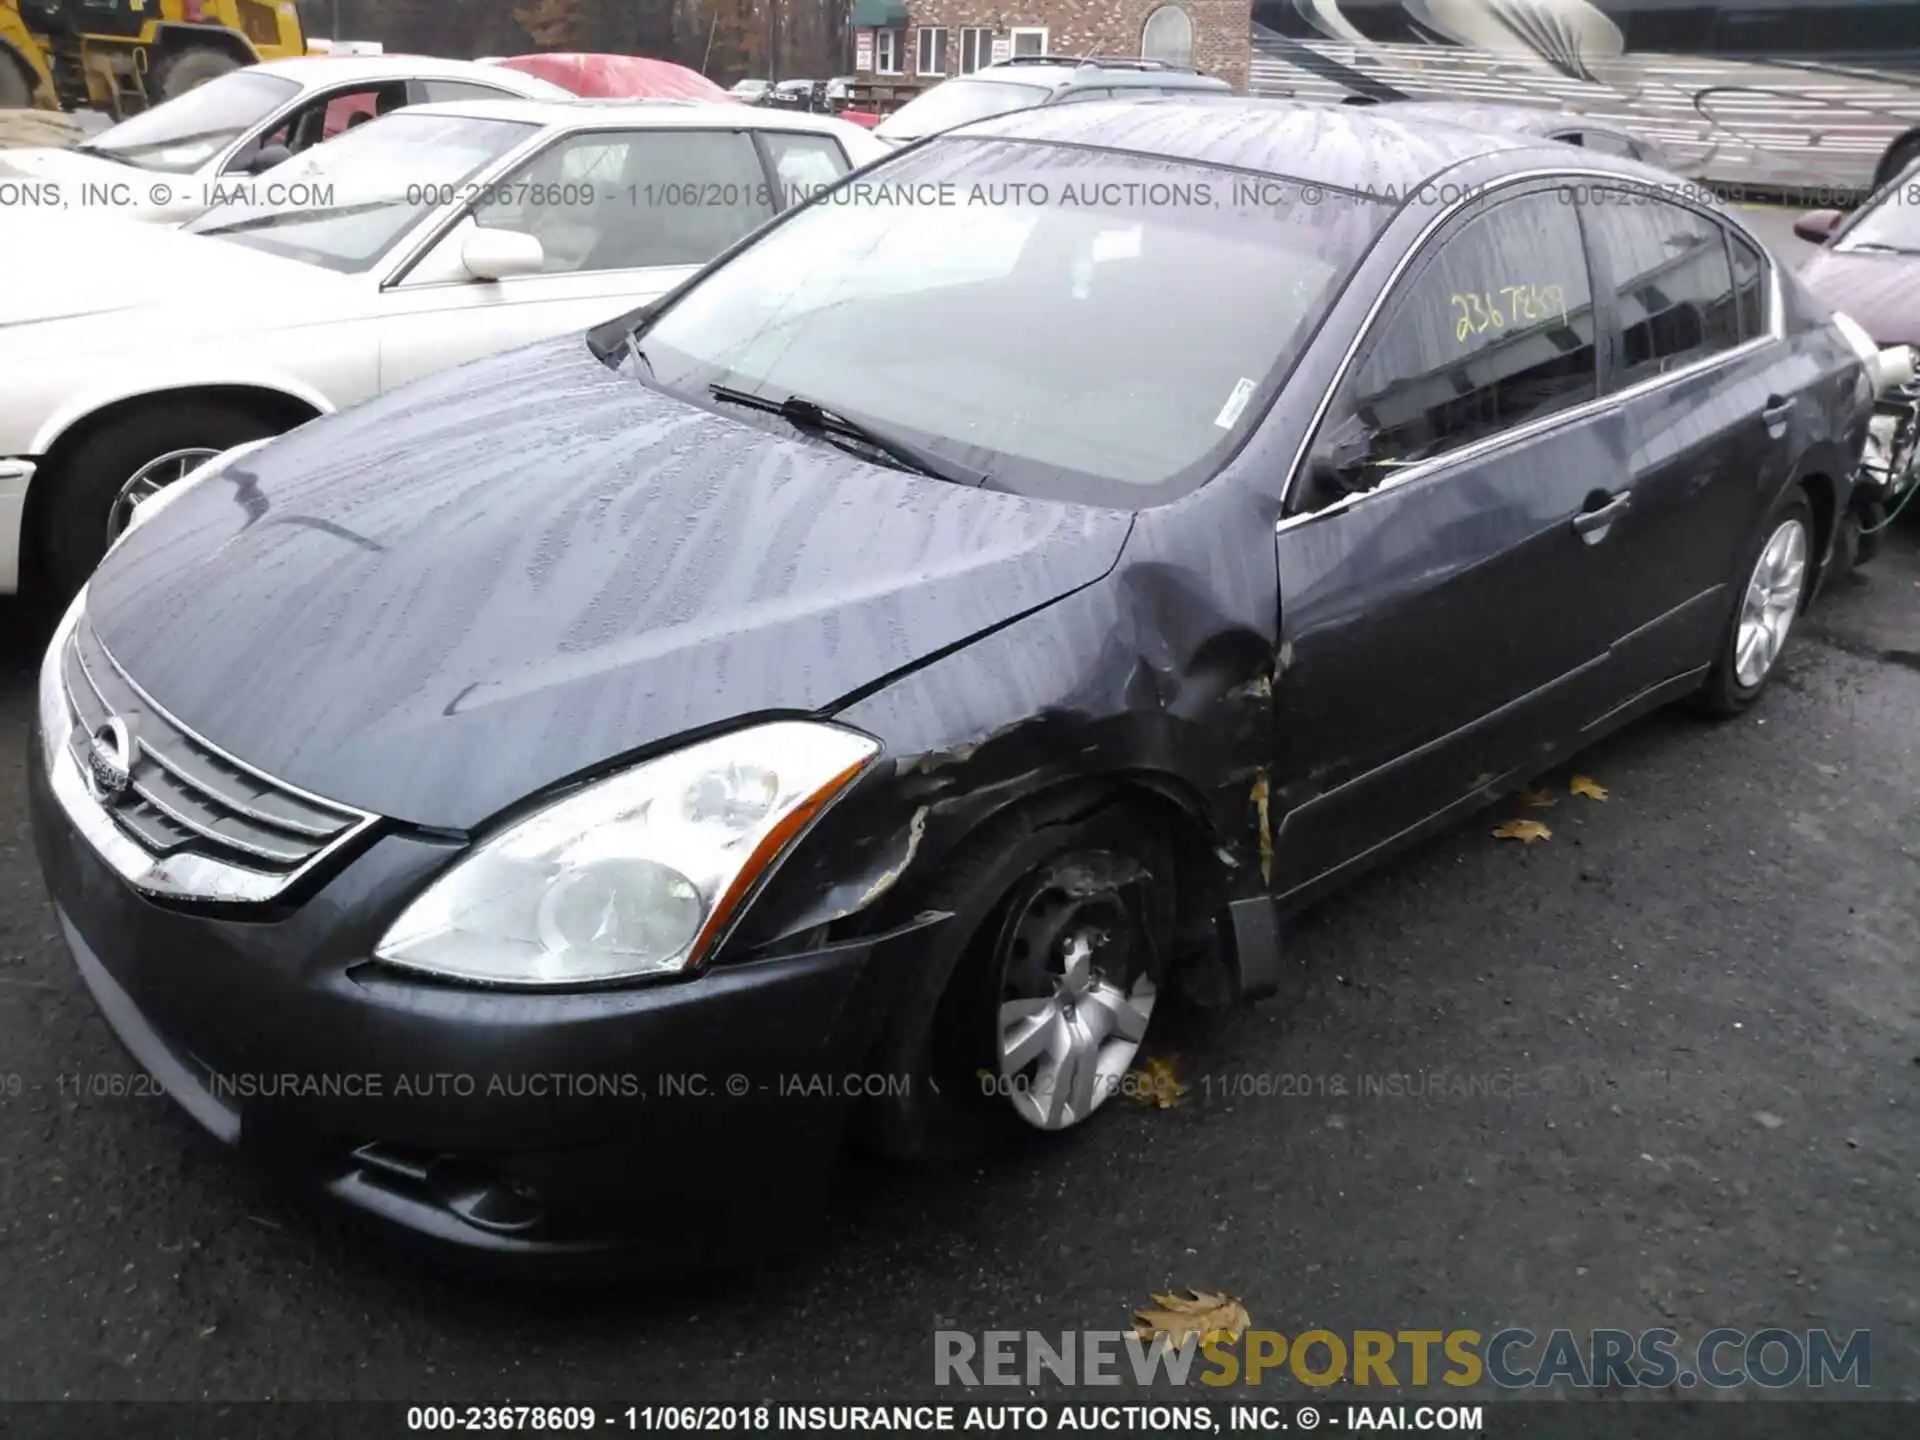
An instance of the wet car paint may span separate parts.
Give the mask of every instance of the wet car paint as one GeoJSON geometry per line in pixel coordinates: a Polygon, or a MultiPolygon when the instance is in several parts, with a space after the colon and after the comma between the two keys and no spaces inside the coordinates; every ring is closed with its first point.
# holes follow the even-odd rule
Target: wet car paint
{"type": "Polygon", "coordinates": [[[809,712],[1094,581],[1110,569],[1132,521],[1127,514],[969,490],[906,474],[667,398],[605,368],[575,335],[431,379],[289,436],[215,477],[132,537],[91,587],[92,623],[113,655],[174,718],[263,771],[314,793],[414,824],[464,830],[550,785],[703,728],[758,714],[809,712]]]}
{"type": "MultiPolygon", "coordinates": [[[[886,755],[770,880],[712,968],[680,985],[578,999],[580,1013],[705,1004],[717,986],[828,956],[849,967],[788,1014],[785,1032],[861,1053],[923,953],[917,893],[992,816],[1021,800],[1094,782],[1132,785],[1182,834],[1198,902],[1171,943],[1201,1001],[1264,993],[1289,980],[1276,918],[1361,865],[1697,679],[1685,656],[1661,684],[1608,685],[1612,616],[1560,653],[1534,600],[1552,556],[1524,583],[1472,594],[1451,586],[1532,543],[1561,545],[1574,491],[1539,486],[1487,508],[1482,486],[1412,487],[1279,528],[1316,408],[1433,210],[1408,205],[1352,277],[1275,406],[1211,485],[1137,516],[924,482],[661,396],[564,341],[476,365],[281,440],[138,531],[95,581],[94,619],[113,654],[180,718],[269,772],[404,822],[319,893],[295,924],[337,931],[293,964],[270,932],[223,937],[254,956],[218,968],[257,985],[245,1053],[263,1053],[307,990],[368,990],[389,1015],[483,1020],[475,1035],[526,1029],[538,1055],[551,1054],[536,1022],[552,1001],[423,985],[352,959],[431,864],[362,869],[401,840],[452,856],[459,837],[406,830],[470,831],[542,793],[690,733],[776,708],[829,715],[880,737],[886,755]],[[1433,648],[1505,625],[1523,636],[1537,682],[1572,697],[1515,725],[1485,727],[1488,676],[1433,648]],[[1383,786],[1417,722],[1446,714],[1470,743],[1441,768],[1383,786]],[[1476,745],[1503,761],[1461,783],[1476,745]],[[1384,793],[1399,809],[1361,831],[1384,793]]],[[[1283,130],[1192,109],[1087,105],[989,122],[982,131],[1203,152],[1210,132],[1238,163],[1403,183],[1436,173],[1463,187],[1567,162],[1564,153],[1407,132],[1404,149],[1362,143],[1385,123],[1332,112],[1283,130]]],[[[1725,514],[1729,547],[1743,543],[1786,485],[1843,451],[1856,418],[1858,365],[1789,286],[1787,378],[1801,387],[1778,469],[1756,469],[1725,514]]],[[[171,976],[197,921],[159,942],[125,899],[75,920],[144,1005],[207,1047],[234,1046],[235,1023],[209,1020],[203,987],[171,976]]],[[[1604,468],[1695,424],[1698,397],[1595,424],[1593,464],[1604,468]]],[[[39,797],[37,835],[61,905],[111,886],[39,797]]],[[[451,1129],[408,1128],[419,1146],[481,1142],[476,1112],[451,1129]]],[[[1695,580],[1707,606],[1728,578],[1702,556],[1695,580]]],[[[1744,407],[1751,376],[1705,404],[1744,407]]]]}

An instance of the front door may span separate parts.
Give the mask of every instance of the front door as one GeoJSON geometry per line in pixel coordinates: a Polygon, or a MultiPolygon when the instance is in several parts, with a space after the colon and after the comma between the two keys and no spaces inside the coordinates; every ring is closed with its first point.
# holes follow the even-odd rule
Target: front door
{"type": "Polygon", "coordinates": [[[1377,316],[1309,448],[1309,463],[1277,535],[1282,647],[1276,669],[1276,763],[1271,788],[1275,895],[1302,899],[1394,840],[1485,793],[1570,737],[1606,703],[1603,677],[1617,607],[1607,601],[1617,577],[1602,509],[1626,477],[1628,437],[1621,414],[1600,399],[1593,290],[1576,208],[1550,189],[1527,189],[1485,200],[1433,238],[1377,316]]]}

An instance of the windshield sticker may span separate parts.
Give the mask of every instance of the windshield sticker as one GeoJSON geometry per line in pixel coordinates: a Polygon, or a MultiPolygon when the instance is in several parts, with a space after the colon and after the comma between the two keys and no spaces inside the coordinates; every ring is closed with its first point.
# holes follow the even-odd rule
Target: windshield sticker
{"type": "Polygon", "coordinates": [[[1256,388],[1253,380],[1242,377],[1233,388],[1214,423],[1218,428],[1231,428],[1245,409],[1256,388]]]}

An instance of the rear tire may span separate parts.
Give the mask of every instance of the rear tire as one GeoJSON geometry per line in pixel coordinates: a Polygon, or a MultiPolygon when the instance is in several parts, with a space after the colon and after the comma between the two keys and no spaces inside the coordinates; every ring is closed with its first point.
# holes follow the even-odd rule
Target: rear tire
{"type": "Polygon", "coordinates": [[[1796,488],[1783,497],[1762,525],[1755,541],[1744,553],[1743,564],[1733,578],[1734,604],[1712,668],[1698,698],[1702,710],[1717,718],[1731,718],[1746,711],[1765,689],[1788,639],[1793,622],[1804,607],[1815,572],[1816,556],[1813,510],[1805,490],[1796,488]]]}
{"type": "MultiPolygon", "coordinates": [[[[62,604],[83,585],[108,549],[110,524],[124,491],[161,458],[205,450],[207,456],[276,433],[277,428],[253,413],[231,405],[191,403],[143,408],[99,427],[80,441],[57,470],[36,482],[50,486],[43,537],[46,579],[62,604]]],[[[168,467],[163,479],[173,479],[178,464],[168,467]]]]}
{"type": "Polygon", "coordinates": [[[164,103],[242,67],[240,61],[224,51],[203,46],[197,46],[176,53],[162,62],[155,72],[149,90],[157,97],[156,103],[164,103]]]}
{"type": "Polygon", "coordinates": [[[918,982],[890,1020],[870,1069],[904,1079],[903,1092],[877,1099],[856,1118],[856,1135],[868,1148],[896,1161],[936,1165],[973,1156],[992,1143],[1042,1129],[1072,1129],[1116,1092],[1142,1041],[1158,994],[1166,992],[1174,917],[1173,858],[1163,832],[1117,797],[1082,791],[993,822],[911,899],[911,911],[945,910],[954,916],[935,931],[918,982]],[[1089,1104],[1049,1106],[1047,1096],[1071,1089],[1048,1041],[1057,1036],[1097,1072],[1089,1104]],[[1031,1061],[1003,1066],[1002,1054],[1022,1026],[1048,1029],[1031,1061]],[[1085,1050],[1073,1041],[1091,1026],[1099,1033],[1085,1050]],[[1067,974],[1078,955],[1081,981],[1067,974]],[[1090,953],[1083,937],[1099,936],[1090,953]]]}
{"type": "Polygon", "coordinates": [[[23,109],[31,107],[33,98],[32,87],[17,65],[4,54],[0,54],[0,110],[11,109],[23,109]]]}

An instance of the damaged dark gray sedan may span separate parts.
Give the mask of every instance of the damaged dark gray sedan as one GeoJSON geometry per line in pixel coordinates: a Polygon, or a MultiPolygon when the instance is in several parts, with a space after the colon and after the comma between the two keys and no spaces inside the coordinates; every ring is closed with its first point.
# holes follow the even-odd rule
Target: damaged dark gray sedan
{"type": "Polygon", "coordinates": [[[1279,920],[1332,885],[1654,707],[1686,696],[1725,716],[1753,702],[1823,572],[1872,406],[1859,353],[1734,219],[1667,198],[1659,172],[1542,143],[1345,110],[1141,104],[1062,107],[989,120],[905,150],[760,232],[647,313],[446,374],[209,464],[145,510],[61,623],[43,666],[33,793],[38,853],[79,971],[127,1048],[204,1127],[304,1184],[420,1238],[538,1268],[619,1246],[674,1262],[810,1230],[809,1206],[850,1134],[898,1157],[963,1154],[994,1134],[1074,1127],[1119,1089],[1162,1005],[1271,993],[1289,974],[1279,920]]]}

